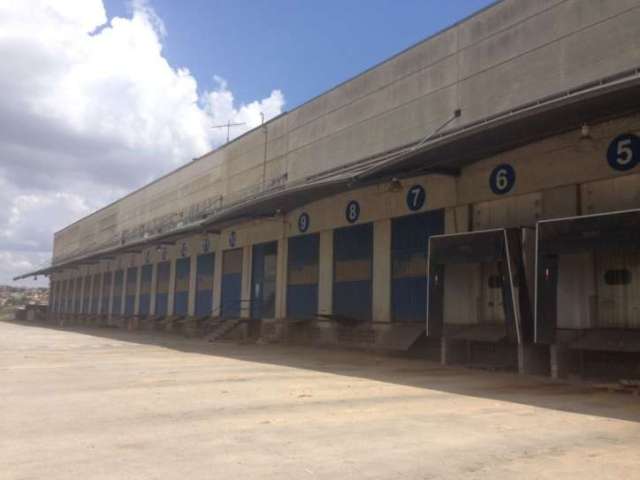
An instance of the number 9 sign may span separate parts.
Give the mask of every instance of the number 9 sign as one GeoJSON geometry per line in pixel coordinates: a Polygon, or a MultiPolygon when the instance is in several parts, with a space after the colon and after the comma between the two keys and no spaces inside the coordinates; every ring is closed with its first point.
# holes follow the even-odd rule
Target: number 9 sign
{"type": "Polygon", "coordinates": [[[607,150],[607,161],[612,168],[619,171],[626,171],[635,167],[640,160],[640,139],[638,136],[631,134],[621,134],[612,140],[607,150]]]}
{"type": "Polygon", "coordinates": [[[491,173],[489,180],[490,188],[494,194],[500,195],[508,193],[514,186],[516,178],[515,170],[510,164],[501,164],[494,168],[491,173]]]}

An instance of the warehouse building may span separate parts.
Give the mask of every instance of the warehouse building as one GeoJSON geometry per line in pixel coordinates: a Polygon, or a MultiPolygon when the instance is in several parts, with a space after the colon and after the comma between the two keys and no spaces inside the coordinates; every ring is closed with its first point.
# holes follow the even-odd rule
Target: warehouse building
{"type": "Polygon", "coordinates": [[[640,0],[502,0],[489,7],[56,233],[52,265],[27,275],[46,274],[51,279],[50,321],[90,323],[140,329],[162,329],[216,340],[237,337],[394,350],[416,349],[445,363],[480,364],[554,375],[638,372],[640,353],[640,0]]]}

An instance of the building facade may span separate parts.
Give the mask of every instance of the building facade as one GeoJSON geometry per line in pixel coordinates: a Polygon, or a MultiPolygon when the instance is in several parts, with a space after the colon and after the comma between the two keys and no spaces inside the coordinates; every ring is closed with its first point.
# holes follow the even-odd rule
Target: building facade
{"type": "Polygon", "coordinates": [[[402,351],[419,344],[446,363],[488,362],[527,371],[544,371],[558,376],[593,360],[596,369],[614,363],[636,369],[640,343],[640,295],[640,213],[640,4],[640,0],[503,0],[486,9],[56,233],[52,266],[37,272],[51,275],[51,313],[127,317],[243,319],[256,335],[402,351]]]}

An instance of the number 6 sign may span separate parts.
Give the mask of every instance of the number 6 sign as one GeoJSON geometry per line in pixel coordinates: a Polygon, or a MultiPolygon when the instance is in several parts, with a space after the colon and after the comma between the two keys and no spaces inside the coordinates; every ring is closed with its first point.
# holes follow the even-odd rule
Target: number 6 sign
{"type": "Polygon", "coordinates": [[[515,170],[510,164],[501,164],[494,168],[491,173],[489,180],[490,187],[493,193],[500,195],[508,193],[514,186],[516,178],[515,170]]]}
{"type": "Polygon", "coordinates": [[[612,140],[607,150],[607,161],[612,168],[619,171],[626,171],[635,167],[640,160],[640,139],[638,136],[631,134],[621,134],[612,140]]]}

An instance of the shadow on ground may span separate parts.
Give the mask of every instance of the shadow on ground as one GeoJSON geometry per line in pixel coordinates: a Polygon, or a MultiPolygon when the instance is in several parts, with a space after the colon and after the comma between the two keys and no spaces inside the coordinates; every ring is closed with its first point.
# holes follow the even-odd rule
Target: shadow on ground
{"type": "Polygon", "coordinates": [[[67,331],[125,342],[166,348],[184,352],[202,354],[264,364],[270,364],[371,380],[455,394],[516,403],[542,408],[636,422],[640,422],[640,398],[626,393],[608,392],[592,384],[575,382],[558,382],[544,377],[524,376],[513,373],[489,372],[459,367],[447,367],[425,360],[378,353],[280,344],[261,345],[232,342],[209,343],[202,339],[190,339],[163,332],[139,331],[131,332],[118,329],[80,326],[60,327],[44,323],[24,323],[1,319],[29,327],[67,331]]]}

